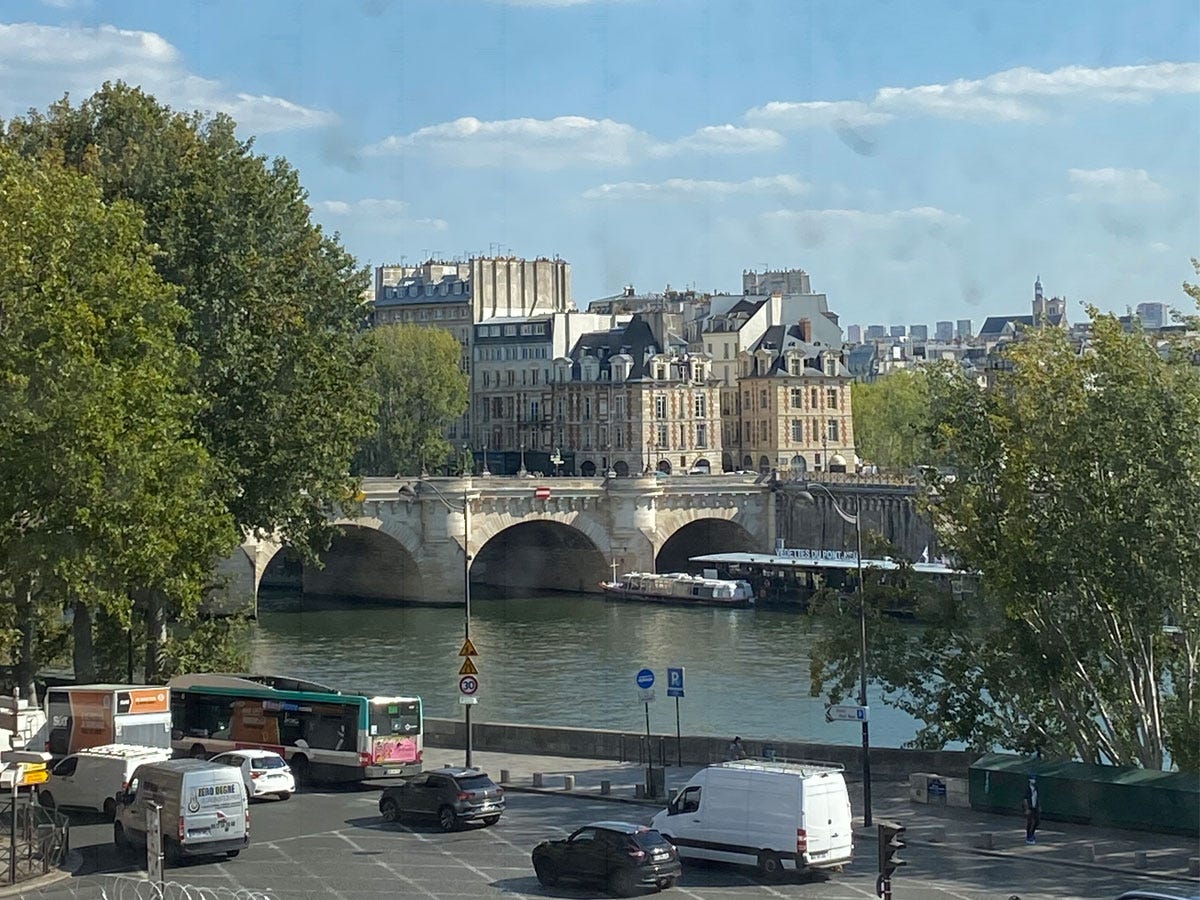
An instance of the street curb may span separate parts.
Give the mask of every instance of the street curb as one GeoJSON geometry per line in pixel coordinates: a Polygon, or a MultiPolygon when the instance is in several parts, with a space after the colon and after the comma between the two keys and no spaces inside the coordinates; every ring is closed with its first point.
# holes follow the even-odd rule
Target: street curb
{"type": "Polygon", "coordinates": [[[551,796],[563,796],[612,803],[641,806],[652,808],[665,808],[666,804],[665,797],[661,802],[657,800],[633,798],[578,791],[568,791],[563,789],[526,787],[500,783],[506,792],[532,794],[551,796]]]}
{"type": "Polygon", "coordinates": [[[22,895],[27,891],[38,890],[74,876],[83,864],[83,858],[81,852],[74,850],[69,850],[63,864],[47,874],[26,880],[13,885],[6,885],[0,886],[0,897],[13,897],[22,895]]]}

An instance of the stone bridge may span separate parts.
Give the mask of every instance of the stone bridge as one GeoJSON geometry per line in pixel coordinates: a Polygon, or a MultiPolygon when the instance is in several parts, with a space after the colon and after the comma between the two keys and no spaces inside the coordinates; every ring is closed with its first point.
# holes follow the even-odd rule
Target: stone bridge
{"type": "Polygon", "coordinates": [[[523,478],[485,477],[364,480],[361,507],[355,515],[334,518],[341,529],[319,567],[303,568],[278,542],[250,541],[219,567],[227,585],[217,606],[234,605],[235,598],[257,597],[259,587],[291,581],[307,595],[461,605],[467,571],[471,582],[503,587],[592,591],[613,572],[681,570],[690,556],[719,551],[768,551],[774,546],[777,530],[771,480],[752,475],[612,478],[523,478]]]}

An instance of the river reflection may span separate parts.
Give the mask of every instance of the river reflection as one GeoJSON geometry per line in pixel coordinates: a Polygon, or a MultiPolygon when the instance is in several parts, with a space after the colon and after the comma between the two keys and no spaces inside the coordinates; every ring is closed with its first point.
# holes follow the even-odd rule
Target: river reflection
{"type": "MultiPolygon", "coordinates": [[[[522,597],[472,597],[471,637],[477,648],[480,689],[474,720],[644,731],[645,719],[634,678],[640,668],[649,667],[657,674],[656,700],[650,704],[651,729],[657,733],[675,731],[675,700],[666,696],[666,666],[684,666],[686,697],[678,703],[683,734],[730,736],[736,733],[748,739],[806,740],[852,745],[862,741],[857,723],[825,723],[823,700],[810,696],[810,620],[794,612],[776,610],[692,608],[616,602],[595,596],[556,593],[522,597]]],[[[262,599],[252,642],[254,670],[309,678],[343,689],[382,694],[415,693],[423,697],[427,717],[460,718],[457,687],[465,620],[461,608],[369,605],[353,601],[312,603],[293,596],[262,599]]],[[[917,726],[907,715],[876,702],[872,706],[872,745],[897,746],[913,737],[917,726]]]]}

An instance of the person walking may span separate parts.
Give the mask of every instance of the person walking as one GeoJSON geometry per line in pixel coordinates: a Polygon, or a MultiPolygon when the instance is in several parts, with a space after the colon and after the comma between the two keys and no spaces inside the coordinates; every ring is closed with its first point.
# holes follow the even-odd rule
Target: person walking
{"type": "Polygon", "coordinates": [[[1031,845],[1036,843],[1035,833],[1040,823],[1040,807],[1039,794],[1036,775],[1030,774],[1022,803],[1022,807],[1026,820],[1026,843],[1031,845]]]}
{"type": "Polygon", "coordinates": [[[748,758],[741,741],[741,737],[736,735],[728,747],[727,756],[728,760],[742,760],[748,758]]]}

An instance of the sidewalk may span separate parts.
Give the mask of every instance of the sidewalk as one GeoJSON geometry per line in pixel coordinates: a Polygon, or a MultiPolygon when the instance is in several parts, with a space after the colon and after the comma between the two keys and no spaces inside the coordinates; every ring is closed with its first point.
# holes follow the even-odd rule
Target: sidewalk
{"type": "MultiPolygon", "coordinates": [[[[1189,876],[1189,864],[1200,855],[1200,846],[1187,837],[1042,821],[1036,846],[1025,845],[1023,818],[910,801],[907,782],[872,782],[872,810],[875,823],[882,819],[898,822],[907,828],[905,838],[909,843],[939,845],[959,852],[1006,857],[1017,856],[1041,863],[1100,869],[1134,875],[1148,875],[1185,882],[1200,888],[1200,877],[1189,876]]],[[[631,805],[627,818],[647,822],[653,810],[664,807],[665,801],[641,799],[635,795],[645,783],[645,768],[636,764],[602,760],[473,751],[471,762],[501,782],[509,791],[563,795],[631,805]],[[602,782],[608,782],[609,794],[601,794],[602,782]],[[566,778],[574,779],[569,792],[564,786],[566,778]],[[540,775],[542,787],[534,787],[535,775],[540,775]]],[[[875,841],[875,829],[862,827],[862,783],[846,772],[858,841],[875,841]]],[[[426,747],[424,768],[464,764],[464,750],[426,747]]],[[[665,769],[667,792],[680,788],[701,766],[670,766],[665,769]]]]}

